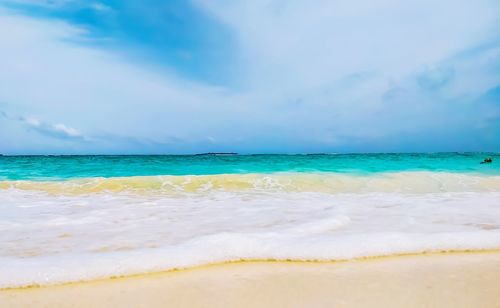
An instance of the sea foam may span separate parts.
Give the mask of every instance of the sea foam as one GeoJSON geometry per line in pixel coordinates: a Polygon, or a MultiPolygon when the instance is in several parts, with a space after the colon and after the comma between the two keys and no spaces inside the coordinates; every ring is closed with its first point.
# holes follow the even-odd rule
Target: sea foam
{"type": "Polygon", "coordinates": [[[0,181],[0,190],[11,189],[41,191],[53,194],[65,194],[69,195],[105,192],[126,192],[163,194],[204,193],[216,191],[235,192],[255,192],[259,191],[346,193],[386,192],[425,193],[438,192],[456,192],[473,191],[477,192],[500,191],[500,175],[485,175],[469,173],[433,172],[419,171],[421,172],[390,172],[365,175],[361,174],[326,173],[283,173],[261,174],[234,174],[171,176],[141,176],[104,178],[100,177],[75,179],[59,181],[0,181]]]}
{"type": "Polygon", "coordinates": [[[498,177],[488,176],[419,172],[386,174],[369,177],[332,174],[279,174],[184,177],[99,178],[56,182],[0,182],[0,288],[62,283],[160,271],[228,261],[264,259],[289,260],[339,260],[396,254],[459,250],[500,249],[500,182],[498,177]]]}

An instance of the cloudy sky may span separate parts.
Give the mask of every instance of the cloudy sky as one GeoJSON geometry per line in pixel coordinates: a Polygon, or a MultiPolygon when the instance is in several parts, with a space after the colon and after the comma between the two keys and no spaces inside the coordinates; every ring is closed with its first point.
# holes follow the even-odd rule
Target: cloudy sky
{"type": "Polygon", "coordinates": [[[0,154],[80,154],[187,153],[217,151],[232,151],[248,153],[463,151],[500,151],[500,2],[496,0],[430,0],[410,1],[388,0],[317,0],[313,1],[283,0],[101,0],[0,0],[0,154]]]}

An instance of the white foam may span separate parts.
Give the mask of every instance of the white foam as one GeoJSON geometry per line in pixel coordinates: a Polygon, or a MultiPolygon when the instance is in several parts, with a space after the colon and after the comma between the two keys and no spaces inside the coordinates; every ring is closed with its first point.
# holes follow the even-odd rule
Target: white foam
{"type": "Polygon", "coordinates": [[[104,192],[80,195],[52,195],[38,191],[7,189],[0,192],[0,288],[79,281],[187,267],[210,263],[248,259],[335,260],[371,256],[432,251],[500,248],[500,192],[459,192],[408,194],[391,192],[344,194],[330,194],[315,192],[263,192],[259,191],[221,192],[167,196],[163,194],[141,194],[104,192]]]}

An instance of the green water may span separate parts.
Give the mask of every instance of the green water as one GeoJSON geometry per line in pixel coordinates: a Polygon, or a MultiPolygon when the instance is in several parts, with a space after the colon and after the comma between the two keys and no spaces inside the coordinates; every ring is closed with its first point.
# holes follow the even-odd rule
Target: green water
{"type": "Polygon", "coordinates": [[[500,174],[500,153],[437,153],[423,154],[359,154],[295,155],[235,155],[231,156],[219,155],[164,155],[142,156],[0,156],[0,180],[49,180],[88,177],[114,177],[164,175],[199,175],[241,173],[305,172],[331,172],[361,174],[385,172],[414,171],[456,172],[465,173],[500,174]],[[493,163],[487,164],[479,164],[486,157],[493,157],[493,163]]]}

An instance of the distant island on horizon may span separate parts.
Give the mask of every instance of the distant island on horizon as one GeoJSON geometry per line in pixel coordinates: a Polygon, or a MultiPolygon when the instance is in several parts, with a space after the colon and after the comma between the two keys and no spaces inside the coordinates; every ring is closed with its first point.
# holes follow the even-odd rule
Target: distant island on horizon
{"type": "Polygon", "coordinates": [[[209,152],[205,153],[201,153],[193,154],[196,156],[213,155],[239,155],[238,153],[234,152],[209,152]]]}

